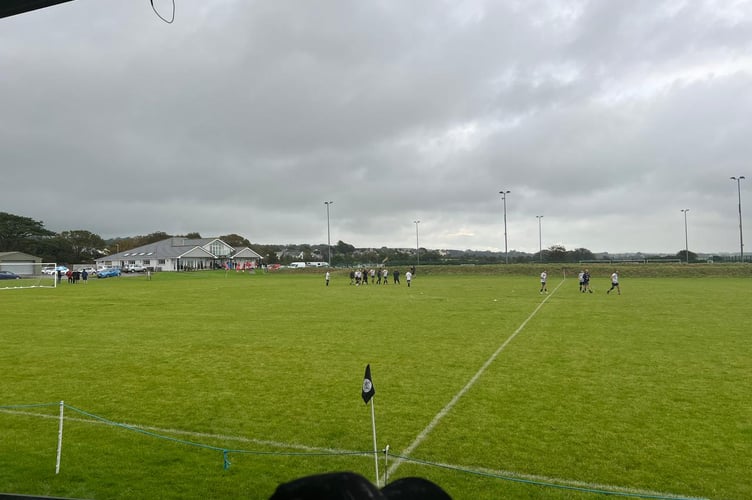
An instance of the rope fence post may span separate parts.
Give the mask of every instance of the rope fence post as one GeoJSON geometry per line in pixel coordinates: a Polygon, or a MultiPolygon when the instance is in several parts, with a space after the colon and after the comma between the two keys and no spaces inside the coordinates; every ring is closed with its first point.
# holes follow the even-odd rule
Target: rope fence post
{"type": "Polygon", "coordinates": [[[388,458],[390,446],[387,444],[384,450],[385,458],[384,466],[385,470],[384,485],[386,486],[388,483],[388,458]]]}
{"type": "Polygon", "coordinates": [[[59,424],[58,437],[58,442],[56,458],[56,463],[55,474],[58,475],[60,470],[61,459],[62,447],[63,429],[64,415],[64,401],[61,400],[60,403],[59,424]]]}

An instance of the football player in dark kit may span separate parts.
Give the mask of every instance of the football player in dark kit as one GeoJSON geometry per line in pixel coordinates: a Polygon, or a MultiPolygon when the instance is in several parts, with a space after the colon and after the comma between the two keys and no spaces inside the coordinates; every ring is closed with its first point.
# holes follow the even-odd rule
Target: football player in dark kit
{"type": "Polygon", "coordinates": [[[582,279],[583,284],[582,289],[582,293],[589,292],[589,293],[593,293],[592,289],[590,287],[590,274],[588,269],[585,269],[582,279]]]}

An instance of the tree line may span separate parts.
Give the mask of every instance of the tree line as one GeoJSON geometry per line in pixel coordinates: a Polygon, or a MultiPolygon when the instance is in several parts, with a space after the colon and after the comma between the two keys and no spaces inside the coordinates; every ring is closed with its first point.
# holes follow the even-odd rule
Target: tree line
{"type": "MultiPolygon", "coordinates": [[[[506,255],[502,252],[467,250],[438,251],[424,248],[414,249],[375,248],[361,249],[341,240],[331,247],[331,257],[327,244],[252,244],[249,240],[238,234],[230,234],[217,237],[235,247],[250,247],[261,255],[267,264],[287,264],[297,261],[330,261],[333,266],[355,266],[363,264],[412,265],[419,263],[428,265],[459,264],[533,263],[540,262],[573,263],[599,260],[590,250],[583,248],[569,250],[558,244],[532,254],[513,251],[506,255]]],[[[19,251],[40,257],[44,262],[75,263],[85,263],[110,254],[121,252],[176,236],[192,239],[201,239],[200,233],[189,233],[182,235],[173,235],[163,232],[156,232],[144,235],[106,239],[87,230],[68,230],[57,233],[45,228],[43,222],[27,217],[0,212],[0,251],[19,251]]],[[[676,254],[675,258],[691,262],[697,261],[697,255],[690,251],[688,255],[682,250],[676,254]]]]}

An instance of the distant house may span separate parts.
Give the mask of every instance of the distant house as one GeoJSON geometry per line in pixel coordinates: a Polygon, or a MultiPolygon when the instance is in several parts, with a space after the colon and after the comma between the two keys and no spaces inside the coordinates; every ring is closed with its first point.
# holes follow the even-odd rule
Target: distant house
{"type": "Polygon", "coordinates": [[[210,238],[192,239],[180,237],[174,237],[96,259],[97,267],[113,267],[124,268],[130,265],[140,265],[154,270],[163,271],[204,270],[227,268],[248,268],[260,266],[262,258],[259,254],[247,247],[234,247],[217,238],[210,238]]]}
{"type": "Polygon", "coordinates": [[[41,258],[21,252],[15,251],[8,252],[0,252],[0,270],[5,270],[13,272],[20,275],[31,275],[35,274],[35,267],[39,268],[34,264],[40,264],[42,260],[41,258]],[[10,265],[4,266],[2,265],[6,263],[10,265]]]}
{"type": "Polygon", "coordinates": [[[290,249],[286,248],[282,250],[277,252],[276,251],[276,256],[279,261],[290,260],[302,261],[305,256],[305,252],[297,249],[290,249]]]}

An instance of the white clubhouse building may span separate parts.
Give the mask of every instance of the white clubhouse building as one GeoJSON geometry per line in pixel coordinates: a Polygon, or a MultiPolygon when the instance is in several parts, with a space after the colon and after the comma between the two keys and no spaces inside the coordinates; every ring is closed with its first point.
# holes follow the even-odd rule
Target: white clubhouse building
{"type": "Polygon", "coordinates": [[[225,268],[240,269],[254,268],[260,266],[262,257],[257,253],[248,247],[234,247],[217,238],[210,238],[192,239],[181,237],[174,237],[96,259],[97,268],[111,267],[124,268],[130,265],[139,265],[158,271],[204,270],[225,268]]]}

